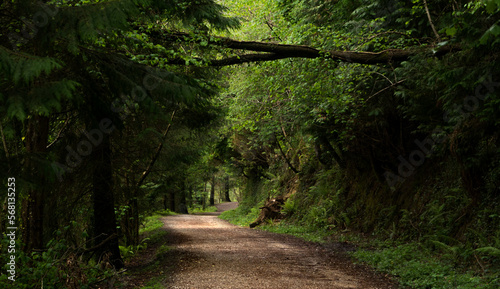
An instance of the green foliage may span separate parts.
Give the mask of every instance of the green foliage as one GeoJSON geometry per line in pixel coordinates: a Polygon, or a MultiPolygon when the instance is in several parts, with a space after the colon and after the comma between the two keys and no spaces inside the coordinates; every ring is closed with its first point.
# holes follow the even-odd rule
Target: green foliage
{"type": "Polygon", "coordinates": [[[299,206],[297,201],[296,203],[293,199],[290,198],[286,200],[283,206],[282,211],[283,214],[288,217],[293,216],[299,206]]]}
{"type": "MultiPolygon", "coordinates": [[[[239,181],[245,188],[239,209],[221,215],[245,227],[260,214],[256,206],[269,196],[292,195],[283,208],[291,223],[269,224],[264,228],[319,240],[332,229],[352,229],[388,238],[397,243],[409,239],[424,245],[404,245],[382,253],[375,262],[387,271],[399,270],[389,259],[408,264],[406,271],[395,271],[407,284],[424,287],[456,287],[482,284],[477,276],[458,277],[458,271],[478,262],[477,271],[497,270],[499,241],[498,192],[500,176],[498,70],[499,0],[427,2],[434,23],[430,24],[423,0],[405,1],[380,0],[332,1],[318,0],[224,1],[230,11],[214,0],[51,1],[44,6],[26,0],[1,3],[1,11],[13,16],[0,18],[3,29],[0,36],[0,116],[5,133],[2,149],[14,171],[30,171],[19,167],[18,160],[31,159],[26,154],[28,125],[36,115],[50,116],[48,139],[55,142],[48,153],[35,154],[37,160],[64,159],[68,142],[97,118],[108,117],[121,129],[120,136],[111,138],[118,202],[117,216],[120,222],[131,220],[129,199],[139,202],[137,209],[153,211],[171,201],[185,206],[189,197],[206,197],[200,186],[214,176],[218,162],[234,167],[233,173],[244,176],[239,181]],[[213,31],[222,31],[239,39],[311,45],[326,53],[330,50],[379,51],[396,48],[412,50],[449,45],[454,48],[447,56],[425,51],[404,61],[370,66],[320,59],[290,59],[218,70],[197,67],[207,59],[227,57],[227,49],[214,47],[213,31]],[[426,148],[430,153],[397,186],[388,186],[383,174],[400,171],[401,161],[422,149],[416,141],[445,135],[445,140],[426,148]],[[151,159],[151,153],[160,143],[164,146],[149,182],[137,191],[134,185],[151,159]],[[42,10],[47,13],[47,23],[35,25],[29,21],[42,10]],[[204,128],[221,124],[220,116],[227,111],[224,130],[215,132],[204,128]],[[167,35],[181,31],[188,32],[186,38],[173,40],[167,35]],[[424,250],[425,261],[412,253],[418,249],[424,250]],[[172,125],[172,132],[165,138],[162,133],[172,125]],[[188,66],[172,67],[173,60],[188,66]],[[244,25],[240,31],[231,30],[239,27],[239,18],[244,25]],[[227,78],[215,84],[214,77],[227,78]],[[444,265],[430,260],[442,258],[444,265]],[[9,159],[7,150],[16,155],[9,159]],[[438,37],[430,26],[436,26],[438,37]]],[[[71,203],[87,198],[92,165],[88,159],[71,173],[76,174],[53,195],[65,203],[66,188],[72,187],[71,203]]],[[[159,215],[169,215],[168,211],[145,218],[141,231],[153,243],[165,232],[159,215]]],[[[36,256],[36,278],[43,277],[42,271],[56,279],[61,270],[50,265],[51,253],[36,256]]],[[[140,247],[120,247],[124,256],[134,254],[140,247]]],[[[44,181],[27,178],[36,187],[54,187],[44,181]]]]}
{"type": "Polygon", "coordinates": [[[143,238],[140,243],[141,244],[136,245],[124,246],[119,246],[120,252],[122,257],[126,260],[130,259],[132,257],[141,251],[147,248],[148,244],[148,242],[152,239],[150,238],[143,238]]]}
{"type": "MultiPolygon", "coordinates": [[[[47,243],[47,249],[42,252],[35,252],[28,255],[20,250],[16,250],[15,254],[16,258],[16,276],[15,283],[7,279],[8,274],[0,274],[0,285],[4,288],[32,288],[36,287],[53,288],[59,288],[67,286],[82,288],[92,288],[101,280],[115,276],[116,272],[99,265],[85,262],[80,254],[74,249],[69,247],[67,241],[63,239],[53,239],[47,243]]],[[[1,260],[6,260],[10,257],[5,249],[8,242],[8,238],[2,238],[1,255],[1,260]]],[[[5,272],[8,266],[3,265],[1,269],[5,272]]]]}
{"type": "Polygon", "coordinates": [[[238,207],[237,209],[223,212],[220,216],[221,219],[226,220],[233,224],[244,227],[248,227],[259,216],[260,210],[257,208],[246,209],[242,207],[238,207]]]}
{"type": "Polygon", "coordinates": [[[159,277],[151,278],[147,283],[145,286],[140,287],[140,289],[160,289],[165,288],[166,277],[162,276],[159,277]]]}
{"type": "Polygon", "coordinates": [[[475,251],[481,254],[482,254],[493,257],[500,257],[500,249],[494,247],[488,246],[490,247],[484,247],[476,249],[475,251]]]}
{"type": "Polygon", "coordinates": [[[156,251],[156,258],[159,259],[164,259],[167,253],[172,250],[172,248],[168,246],[164,245],[161,245],[156,251]]]}
{"type": "MultiPolygon", "coordinates": [[[[487,44],[490,40],[494,41],[489,45],[493,46],[499,43],[498,38],[500,34],[500,20],[497,20],[495,23],[490,26],[488,30],[484,33],[480,39],[480,43],[483,44],[487,44]]],[[[496,0],[485,0],[487,1],[483,1],[483,2],[486,7],[486,12],[492,16],[494,15],[498,15],[500,11],[500,1],[496,0]]]]}
{"type": "Polygon", "coordinates": [[[173,215],[177,214],[168,210],[164,210],[162,211],[158,211],[151,215],[146,217],[145,218],[140,229],[139,233],[143,234],[152,232],[153,231],[157,230],[163,227],[164,224],[160,217],[173,215]]]}
{"type": "Polygon", "coordinates": [[[382,249],[374,252],[369,250],[359,250],[352,254],[354,257],[375,267],[379,270],[397,276],[400,283],[405,286],[411,286],[411,288],[489,288],[498,288],[500,280],[496,276],[489,275],[486,277],[475,276],[470,273],[465,273],[449,264],[446,259],[436,255],[428,249],[417,243],[410,243],[391,248],[382,249]]]}
{"type": "Polygon", "coordinates": [[[259,227],[259,229],[276,233],[292,235],[308,241],[320,243],[324,243],[327,239],[333,232],[326,227],[319,227],[316,225],[306,226],[308,225],[298,225],[290,223],[284,222],[280,222],[276,224],[265,224],[259,227]]]}
{"type": "Polygon", "coordinates": [[[210,206],[203,209],[201,205],[196,205],[198,206],[195,206],[188,211],[193,214],[202,213],[213,212],[217,212],[217,208],[214,206],[210,206]]]}
{"type": "Polygon", "coordinates": [[[5,79],[7,81],[11,82],[15,85],[21,84],[26,85],[31,83],[43,74],[48,76],[54,69],[59,69],[63,66],[53,58],[45,57],[34,57],[25,53],[16,53],[7,49],[6,47],[0,47],[0,64],[1,74],[5,79]]]}

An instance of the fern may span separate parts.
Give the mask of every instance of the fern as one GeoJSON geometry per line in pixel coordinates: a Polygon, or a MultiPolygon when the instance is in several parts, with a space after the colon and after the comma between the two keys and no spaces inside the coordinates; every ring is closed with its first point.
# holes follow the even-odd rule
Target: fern
{"type": "Polygon", "coordinates": [[[476,249],[475,251],[482,254],[488,255],[494,257],[500,257],[500,249],[499,249],[495,247],[490,246],[488,247],[484,247],[476,249]]]}
{"type": "Polygon", "coordinates": [[[22,53],[14,52],[0,45],[0,73],[15,85],[17,85],[21,82],[26,85],[33,81],[44,73],[45,75],[49,75],[53,70],[61,68],[61,65],[55,59],[48,57],[39,57],[22,53]]]}

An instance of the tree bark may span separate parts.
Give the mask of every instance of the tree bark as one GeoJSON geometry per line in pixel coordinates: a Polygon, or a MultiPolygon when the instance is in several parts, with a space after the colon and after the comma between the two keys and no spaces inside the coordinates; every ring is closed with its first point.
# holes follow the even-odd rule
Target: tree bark
{"type": "Polygon", "coordinates": [[[164,194],[163,195],[163,209],[166,210],[168,209],[168,197],[166,193],[164,194]]]}
{"type": "Polygon", "coordinates": [[[175,190],[172,188],[170,188],[169,191],[169,209],[171,212],[175,212],[175,190]]]}
{"type": "Polygon", "coordinates": [[[204,211],[206,208],[206,201],[207,185],[208,181],[205,181],[204,186],[204,188],[202,196],[202,207],[204,211]]]}
{"type": "Polygon", "coordinates": [[[182,181],[180,193],[178,196],[179,198],[178,202],[178,206],[176,208],[176,212],[182,214],[188,214],[186,198],[186,193],[187,191],[186,186],[186,182],[185,177],[182,181]]]}
{"type": "MultiPolygon", "coordinates": [[[[112,178],[111,153],[111,148],[109,136],[104,133],[102,142],[93,152],[94,161],[93,186],[93,192],[92,197],[93,201],[94,231],[94,245],[100,244],[105,240],[114,234],[117,234],[116,225],[116,218],[114,208],[114,200],[112,178]]],[[[120,254],[117,237],[107,242],[96,250],[97,256],[99,261],[108,259],[109,263],[117,269],[123,268],[124,264],[120,254]]]]}
{"type": "Polygon", "coordinates": [[[229,176],[227,176],[225,177],[224,192],[224,201],[227,202],[231,202],[230,197],[230,187],[229,176]]]}
{"type": "Polygon", "coordinates": [[[213,176],[212,179],[211,184],[210,197],[209,202],[210,206],[214,206],[215,204],[215,176],[213,176]]]}
{"type": "Polygon", "coordinates": [[[23,251],[29,253],[35,249],[43,249],[44,245],[44,218],[45,192],[46,186],[42,185],[46,182],[43,172],[40,168],[40,161],[36,159],[43,159],[48,141],[49,125],[49,118],[45,116],[35,115],[28,121],[27,130],[25,138],[25,145],[28,157],[26,162],[26,166],[29,178],[38,183],[37,187],[29,190],[27,195],[22,204],[21,214],[22,224],[21,232],[22,236],[22,240],[24,244],[23,251]]]}

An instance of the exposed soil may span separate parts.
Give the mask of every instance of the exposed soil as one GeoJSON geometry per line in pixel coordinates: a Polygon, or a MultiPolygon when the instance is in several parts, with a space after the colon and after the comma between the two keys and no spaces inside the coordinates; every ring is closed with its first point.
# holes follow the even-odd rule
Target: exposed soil
{"type": "MultiPolygon", "coordinates": [[[[128,288],[135,288],[145,285],[150,278],[159,278],[163,283],[165,288],[313,288],[399,288],[391,280],[364,266],[353,264],[345,252],[351,248],[338,243],[325,246],[303,241],[295,237],[235,226],[217,218],[218,213],[199,215],[180,215],[163,217],[164,227],[168,232],[164,243],[171,247],[169,251],[160,255],[154,253],[155,248],[150,248],[135,260],[128,264],[130,275],[124,280],[128,288]]],[[[236,208],[236,202],[218,205],[220,211],[236,208]]]]}

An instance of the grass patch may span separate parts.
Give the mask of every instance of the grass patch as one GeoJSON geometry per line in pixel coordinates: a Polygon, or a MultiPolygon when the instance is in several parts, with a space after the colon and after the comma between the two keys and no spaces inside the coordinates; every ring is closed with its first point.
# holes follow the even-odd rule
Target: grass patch
{"type": "Polygon", "coordinates": [[[176,214],[168,210],[167,210],[165,211],[158,211],[151,215],[145,218],[142,224],[139,229],[139,233],[141,237],[140,245],[124,246],[119,246],[120,252],[123,258],[127,260],[131,258],[135,255],[140,251],[147,248],[149,244],[155,244],[161,241],[166,234],[169,234],[164,230],[162,229],[163,225],[164,225],[160,217],[176,214]]]}
{"type": "MultiPolygon", "coordinates": [[[[297,225],[284,222],[275,223],[270,221],[258,227],[259,229],[276,233],[292,235],[308,241],[319,242],[324,242],[327,236],[331,235],[331,232],[326,229],[308,226],[297,225]]],[[[220,215],[220,218],[228,221],[232,224],[244,227],[248,227],[251,223],[255,221],[259,215],[260,211],[258,208],[247,209],[238,207],[237,209],[224,212],[220,215]]]]}
{"type": "Polygon", "coordinates": [[[292,235],[298,237],[307,241],[322,243],[326,241],[326,237],[331,236],[332,232],[326,229],[322,228],[309,227],[305,226],[297,225],[284,222],[274,223],[270,222],[260,226],[260,229],[276,233],[292,235]]]}
{"type": "Polygon", "coordinates": [[[378,270],[385,273],[389,273],[395,276],[402,285],[417,289],[423,288],[444,289],[474,289],[478,288],[489,289],[495,289],[500,288],[500,279],[498,275],[482,276],[475,275],[471,272],[467,272],[459,269],[445,260],[441,260],[439,256],[419,243],[412,243],[376,250],[369,250],[361,249],[351,254],[357,259],[374,267],[378,270]]]}
{"type": "Polygon", "coordinates": [[[176,215],[177,214],[168,210],[158,211],[151,215],[145,218],[144,221],[139,230],[139,234],[144,237],[141,242],[146,241],[150,243],[155,243],[159,241],[159,240],[168,233],[166,231],[161,229],[164,225],[161,217],[165,216],[176,215]]]}
{"type": "Polygon", "coordinates": [[[194,214],[199,213],[217,212],[217,208],[214,206],[212,206],[206,207],[204,210],[202,206],[196,206],[194,207],[189,209],[189,212],[194,214]]]}
{"type": "Polygon", "coordinates": [[[158,276],[150,279],[145,286],[139,288],[142,289],[161,289],[165,288],[165,285],[166,277],[162,276],[158,276]]]}
{"type": "Polygon", "coordinates": [[[144,221],[139,229],[139,233],[142,234],[146,234],[150,232],[158,229],[162,227],[164,223],[159,219],[163,216],[166,216],[175,215],[177,214],[168,210],[164,210],[162,211],[157,211],[152,214],[152,215],[145,217],[144,221]]]}
{"type": "Polygon", "coordinates": [[[236,209],[223,212],[219,217],[220,218],[224,220],[226,220],[232,224],[244,227],[249,227],[249,226],[252,222],[256,220],[259,215],[260,211],[258,208],[253,208],[249,210],[247,208],[241,207],[236,208],[236,209]]]}
{"type": "Polygon", "coordinates": [[[163,223],[160,219],[161,215],[153,215],[145,218],[144,224],[139,228],[139,234],[147,234],[159,229],[163,226],[163,223]]]}

